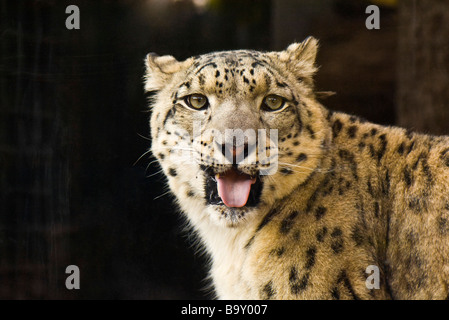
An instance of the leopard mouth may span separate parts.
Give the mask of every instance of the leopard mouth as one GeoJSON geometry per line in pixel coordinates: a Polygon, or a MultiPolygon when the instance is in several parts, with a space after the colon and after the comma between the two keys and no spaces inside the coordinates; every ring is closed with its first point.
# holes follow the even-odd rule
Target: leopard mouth
{"type": "Polygon", "coordinates": [[[260,178],[260,175],[251,176],[237,169],[236,165],[223,173],[217,174],[212,167],[202,168],[206,174],[205,191],[207,203],[213,205],[221,205],[234,208],[251,207],[255,207],[259,204],[261,196],[263,184],[260,178]]]}

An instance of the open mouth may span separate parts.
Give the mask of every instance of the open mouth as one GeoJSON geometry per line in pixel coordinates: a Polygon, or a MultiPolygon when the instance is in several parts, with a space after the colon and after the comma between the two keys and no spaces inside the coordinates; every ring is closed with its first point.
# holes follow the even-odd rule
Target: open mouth
{"type": "Polygon", "coordinates": [[[206,173],[206,199],[209,204],[218,205],[224,205],[228,207],[240,208],[243,207],[254,207],[259,203],[262,189],[262,182],[258,174],[253,177],[238,170],[235,165],[225,173],[215,174],[213,169],[209,167],[203,169],[206,173]]]}

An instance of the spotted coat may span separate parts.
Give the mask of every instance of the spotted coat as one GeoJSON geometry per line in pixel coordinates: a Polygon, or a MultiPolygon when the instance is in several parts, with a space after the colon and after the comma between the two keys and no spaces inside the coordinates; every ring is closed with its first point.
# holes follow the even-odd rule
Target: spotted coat
{"type": "Polygon", "coordinates": [[[159,162],[179,206],[211,258],[210,274],[216,297],[226,299],[443,299],[448,297],[449,285],[449,138],[412,133],[401,128],[380,126],[351,115],[329,111],[317,101],[312,77],[315,72],[316,40],[310,37],[279,52],[262,52],[247,50],[217,52],[190,58],[181,62],[170,56],[147,55],[146,61],[145,90],[156,92],[151,101],[152,115],[151,120],[152,152],[159,162]],[[270,139],[265,149],[278,154],[276,171],[262,176],[270,156],[255,156],[245,163],[228,164],[217,161],[213,138],[205,132],[223,132],[228,128],[246,130],[277,129],[277,145],[270,139]],[[257,177],[255,196],[243,208],[226,207],[217,196],[214,176],[226,173],[233,168],[250,177],[257,177]],[[376,266],[379,270],[379,290],[367,287],[367,266],[376,266]],[[283,98],[282,108],[268,111],[262,107],[268,94],[283,98]],[[204,108],[196,109],[189,105],[189,97],[195,94],[208,99],[204,108]]]}

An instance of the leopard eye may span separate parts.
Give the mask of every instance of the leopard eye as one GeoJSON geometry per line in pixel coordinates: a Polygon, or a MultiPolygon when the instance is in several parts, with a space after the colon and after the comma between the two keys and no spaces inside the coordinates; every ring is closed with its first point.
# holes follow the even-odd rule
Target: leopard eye
{"type": "Polygon", "coordinates": [[[274,95],[268,95],[268,96],[264,98],[262,106],[265,110],[270,111],[274,111],[278,110],[284,106],[285,102],[284,98],[274,95]]]}
{"type": "Polygon", "coordinates": [[[206,96],[199,94],[193,94],[186,97],[185,101],[188,106],[194,109],[199,110],[204,109],[208,107],[208,100],[206,96]]]}

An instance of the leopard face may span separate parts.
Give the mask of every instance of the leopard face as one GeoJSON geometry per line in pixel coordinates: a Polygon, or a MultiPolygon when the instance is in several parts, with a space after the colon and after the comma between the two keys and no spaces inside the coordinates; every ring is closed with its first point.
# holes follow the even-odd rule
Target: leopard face
{"type": "Polygon", "coordinates": [[[329,136],[329,131],[321,130],[327,114],[314,98],[312,76],[316,69],[314,63],[317,47],[316,39],[310,38],[302,43],[289,46],[285,51],[265,53],[247,50],[217,52],[187,59],[181,62],[170,56],[148,55],[146,59],[147,70],[145,86],[147,91],[157,91],[152,104],[151,130],[152,140],[152,151],[158,160],[179,203],[184,210],[202,212],[196,219],[210,219],[219,224],[230,227],[239,225],[251,219],[264,206],[269,206],[301,185],[318,167],[329,136]]]}

